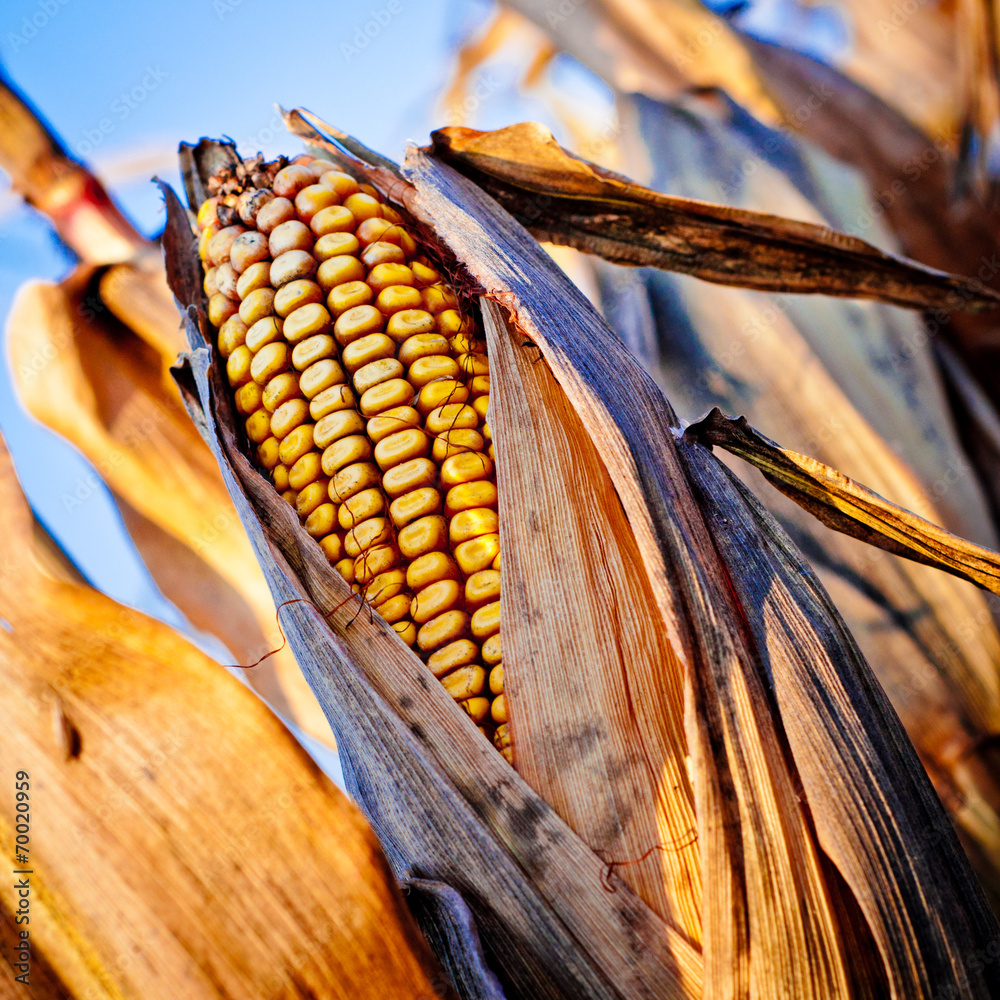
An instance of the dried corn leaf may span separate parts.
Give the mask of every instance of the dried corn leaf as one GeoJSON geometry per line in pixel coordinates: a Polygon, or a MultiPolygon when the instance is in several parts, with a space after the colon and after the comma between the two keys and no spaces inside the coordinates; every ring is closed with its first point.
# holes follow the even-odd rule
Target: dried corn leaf
{"type": "Polygon", "coordinates": [[[996,307],[1000,294],[964,277],[945,274],[885,253],[863,241],[823,227],[760,213],[660,194],[612,174],[563,150],[544,126],[524,122],[489,133],[453,126],[433,133],[433,152],[454,166],[488,192],[538,238],[593,253],[618,263],[655,266],[716,282],[766,290],[871,298],[913,308],[979,309],[996,307]]]}
{"type": "Polygon", "coordinates": [[[995,3],[991,0],[961,0],[957,6],[958,58],[964,92],[964,103],[959,156],[959,175],[962,186],[971,180],[984,194],[988,188],[988,150],[1000,120],[1000,23],[995,3]]]}
{"type": "MultiPolygon", "coordinates": [[[[918,318],[878,304],[764,295],[707,286],[682,276],[614,267],[597,261],[602,301],[610,322],[686,417],[716,406],[742,413],[787,445],[846,471],[899,504],[993,548],[997,539],[980,487],[955,435],[926,334],[918,318]]],[[[992,735],[1000,730],[999,643],[988,600],[970,584],[830,532],[767,484],[758,472],[744,467],[756,492],[809,557],[898,711],[994,900],[1000,903],[1000,799],[992,735]]],[[[861,185],[821,154],[807,152],[794,138],[764,130],[735,107],[722,110],[693,101],[680,106],[659,105],[638,97],[626,110],[626,142],[638,144],[642,161],[656,163],[652,186],[694,198],[722,190],[739,204],[799,215],[843,229],[844,220],[873,217],[861,185]]]]}
{"type": "MultiPolygon", "coordinates": [[[[87,456],[116,497],[127,528],[158,585],[197,629],[219,637],[239,663],[252,664],[282,644],[270,596],[211,456],[185,414],[165,366],[166,343],[157,350],[117,320],[91,282],[92,269],[81,269],[60,285],[34,283],[22,289],[8,321],[7,335],[15,380],[26,407],[38,419],[71,441],[87,456]]],[[[320,740],[330,741],[329,730],[292,657],[285,650],[249,673],[251,681],[275,706],[320,740]]],[[[97,486],[82,482],[76,492],[63,498],[69,512],[80,507],[97,486]]],[[[100,282],[124,280],[133,289],[136,272],[111,279],[114,270],[105,273],[100,282]]]]}
{"type": "MultiPolygon", "coordinates": [[[[453,998],[412,920],[371,831],[353,805],[324,777],[275,718],[246,688],[167,628],[78,583],[51,580],[36,569],[32,517],[17,485],[8,455],[0,443],[0,524],[6,541],[1,579],[0,675],[6,696],[0,703],[0,765],[8,777],[0,794],[0,847],[7,859],[15,856],[15,773],[26,770],[30,787],[29,864],[30,920],[30,996],[217,999],[239,996],[453,998]]],[[[5,925],[20,901],[13,876],[0,885],[0,910],[5,925]]]]}
{"type": "Polygon", "coordinates": [[[29,203],[49,217],[59,235],[85,262],[104,263],[127,260],[149,246],[111,201],[103,186],[86,168],[71,158],[40,117],[0,73],[0,165],[10,176],[14,187],[29,203]]]}
{"type": "Polygon", "coordinates": [[[665,100],[688,89],[719,87],[766,120],[773,120],[775,111],[739,39],[724,21],[693,0],[593,0],[587,3],[552,4],[546,0],[505,0],[505,5],[521,13],[552,38],[558,49],[576,57],[585,65],[623,91],[640,91],[665,100]]]}
{"type": "MultiPolygon", "coordinates": [[[[956,70],[956,13],[959,3],[901,3],[897,0],[839,0],[837,8],[845,13],[850,41],[832,60],[837,68],[929,134],[941,138],[954,152],[958,147],[962,108],[962,83],[956,70]]],[[[873,128],[871,137],[877,141],[877,133],[873,128]]],[[[822,0],[809,0],[818,7],[822,0]]],[[[765,79],[764,88],[771,93],[765,79]]]]}
{"type": "Polygon", "coordinates": [[[693,440],[722,447],[758,468],[772,484],[829,527],[891,552],[944,570],[1000,595],[1000,554],[961,538],[893,503],[827,465],[776,444],[750,426],[745,418],[727,418],[715,407],[708,415],[688,427],[685,434],[693,440]]]}

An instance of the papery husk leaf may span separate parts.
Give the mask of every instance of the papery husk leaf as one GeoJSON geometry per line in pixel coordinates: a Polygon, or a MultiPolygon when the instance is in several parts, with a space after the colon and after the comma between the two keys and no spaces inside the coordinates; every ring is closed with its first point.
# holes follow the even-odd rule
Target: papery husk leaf
{"type": "MultiPolygon", "coordinates": [[[[30,820],[28,875],[9,876],[0,883],[0,927],[30,931],[30,987],[12,986],[18,996],[211,1000],[239,996],[362,998],[455,998],[407,910],[378,844],[356,807],[325,777],[268,709],[243,685],[166,626],[114,602],[83,584],[52,579],[37,569],[33,520],[15,479],[9,456],[0,442],[0,527],[6,542],[0,569],[0,675],[5,695],[0,701],[0,766],[8,777],[0,791],[0,851],[15,867],[15,784],[19,770],[29,772],[30,820]],[[10,920],[19,911],[18,878],[29,882],[30,926],[10,920]]],[[[4,959],[13,963],[13,935],[4,939],[4,959]]]]}
{"type": "Polygon", "coordinates": [[[964,102],[959,155],[959,181],[962,186],[970,184],[984,194],[988,191],[988,158],[990,142],[1000,121],[1000,24],[996,7],[992,0],[963,0],[957,6],[958,60],[964,92],[964,102]]]}
{"type": "Polygon", "coordinates": [[[525,346],[494,303],[483,302],[484,322],[491,366],[490,424],[495,450],[504,548],[501,607],[505,685],[517,771],[597,853],[657,912],[697,944],[701,939],[701,874],[693,793],[686,769],[683,669],[667,638],[624,513],[600,457],[558,383],[531,344],[525,346]],[[521,628],[529,620],[539,627],[521,628]]]}
{"type": "MultiPolygon", "coordinates": [[[[88,458],[114,494],[127,529],[160,589],[186,616],[194,627],[221,639],[238,664],[253,664],[282,644],[269,593],[210,453],[183,409],[166,367],[175,354],[168,337],[143,339],[111,314],[136,308],[107,305],[98,290],[110,282],[115,288],[113,302],[143,282],[136,270],[122,272],[106,271],[99,280],[93,268],[80,268],[61,284],[30,283],[20,291],[8,320],[7,335],[14,380],[25,406],[37,419],[73,443],[88,458]]],[[[289,652],[282,651],[248,674],[252,684],[277,708],[323,742],[332,741],[326,722],[289,652]]],[[[95,487],[91,482],[63,500],[70,511],[85,502],[95,487]]],[[[175,308],[170,328],[179,327],[175,308]]],[[[148,279],[158,290],[160,279],[148,279]]]]}
{"type": "Polygon", "coordinates": [[[524,122],[489,133],[455,126],[433,132],[433,151],[488,192],[539,239],[573,247],[617,263],[653,266],[720,283],[764,290],[869,298],[911,308],[983,309],[1000,304],[1000,294],[969,279],[940,272],[881,251],[862,240],[815,225],[761,213],[661,194],[617,176],[562,149],[543,125],[524,122]]]}
{"type": "MultiPolygon", "coordinates": [[[[924,892],[928,862],[916,852],[930,809],[938,823],[947,821],[910,749],[900,751],[901,728],[887,741],[891,767],[867,758],[863,744],[833,789],[805,802],[792,793],[800,778],[779,717],[770,714],[765,649],[754,644],[741,622],[753,609],[738,604],[680,464],[672,414],[658,390],[536,244],[475,186],[425,155],[411,152],[403,170],[418,189],[408,203],[411,211],[438,234],[492,297],[510,309],[521,331],[536,342],[601,453],[628,516],[668,630],[689,671],[688,733],[693,760],[707,901],[717,891],[728,908],[733,890],[744,889],[751,947],[749,959],[742,952],[741,907],[730,908],[715,928],[705,908],[706,995],[740,995],[748,980],[763,996],[781,990],[835,995],[846,988],[848,958],[836,926],[851,916],[833,909],[831,893],[816,866],[824,865],[809,831],[796,828],[800,809],[821,812],[842,838],[862,828],[871,833],[857,848],[864,864],[839,870],[881,949],[901,935],[914,943],[912,962],[901,964],[883,949],[882,958],[894,996],[920,995],[925,985],[972,997],[986,991],[986,976],[968,954],[989,946],[995,923],[955,841],[942,842],[935,864],[963,869],[952,884],[943,886],[937,873],[924,892]],[[868,907],[871,880],[879,883],[878,905],[868,907]],[[848,783],[865,788],[863,798],[846,792],[848,783]],[[905,792],[911,783],[924,789],[919,797],[905,792]],[[757,881],[770,866],[766,886],[757,881]],[[819,970],[809,959],[831,964],[819,970]],[[780,834],[769,825],[779,816],[780,834]],[[892,816],[882,815],[891,800],[892,816]]],[[[863,660],[843,649],[837,635],[798,612],[796,627],[812,633],[860,696],[877,685],[863,660]]],[[[869,708],[864,704],[836,703],[823,721],[832,738],[856,739],[869,708]]],[[[822,691],[797,691],[799,699],[822,697],[822,691]]],[[[514,685],[531,682],[521,672],[514,685]]]]}
{"type": "MultiPolygon", "coordinates": [[[[205,345],[196,304],[188,312],[191,372],[182,368],[177,376],[190,411],[214,451],[277,602],[295,601],[280,612],[285,633],[334,730],[347,786],[374,826],[398,878],[438,881],[459,891],[472,911],[490,965],[510,998],[690,998],[701,994],[701,956],[683,936],[656,916],[502,759],[419,660],[378,616],[364,609],[286,504],[243,454],[236,439],[229,393],[205,345]]],[[[168,191],[168,214],[180,232],[183,209],[168,191]]],[[[167,272],[183,272],[190,262],[169,260],[167,272]]]]}
{"type": "MultiPolygon", "coordinates": [[[[729,470],[708,460],[706,451],[694,444],[679,451],[758,648],[822,848],[851,888],[885,963],[884,973],[893,997],[932,996],[957,973],[960,984],[970,946],[954,925],[937,937],[937,947],[929,948],[918,924],[900,918],[916,896],[961,899],[981,896],[981,888],[966,864],[953,876],[942,867],[939,850],[960,858],[961,848],[895,714],[825,592],[784,532],[729,470]],[[933,830],[933,851],[926,846],[933,830]]],[[[995,920],[984,906],[972,906],[954,912],[982,947],[995,938],[995,920]]],[[[998,995],[1000,980],[994,969],[978,983],[974,964],[965,989],[972,995],[998,995]]],[[[869,995],[883,995],[877,983],[868,983],[869,995]]]]}
{"type": "Polygon", "coordinates": [[[1000,594],[1000,554],[955,535],[884,498],[827,465],[776,444],[749,425],[744,417],[728,418],[716,407],[708,415],[686,428],[685,434],[693,440],[722,447],[758,468],[773,485],[829,527],[893,553],[946,571],[994,593],[1000,594]]]}

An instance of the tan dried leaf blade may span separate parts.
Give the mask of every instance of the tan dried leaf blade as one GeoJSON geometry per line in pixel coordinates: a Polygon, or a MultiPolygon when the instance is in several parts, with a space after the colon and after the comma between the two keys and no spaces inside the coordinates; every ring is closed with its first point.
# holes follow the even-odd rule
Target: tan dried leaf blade
{"type": "Polygon", "coordinates": [[[744,418],[728,418],[716,407],[704,418],[688,427],[685,434],[693,440],[722,447],[758,468],[772,484],[828,526],[895,554],[942,569],[1000,595],[1000,554],[955,535],[882,497],[834,469],[809,457],[781,447],[750,426],[744,418]]]}
{"type": "MultiPolygon", "coordinates": [[[[32,541],[37,529],[0,441],[0,526],[5,542],[0,568],[0,678],[5,696],[0,701],[0,764],[6,777],[0,790],[0,849],[12,865],[15,854],[15,775],[28,772],[30,814],[29,884],[31,964],[28,989],[13,983],[17,995],[201,1000],[270,996],[428,1000],[454,998],[407,909],[378,844],[357,809],[323,775],[273,715],[247,688],[166,626],[118,604],[86,585],[46,571],[51,559],[32,541]]],[[[0,927],[14,929],[20,899],[13,875],[0,883],[0,927]]],[[[2,955],[10,963],[14,938],[5,934],[2,955]]]]}
{"type": "Polygon", "coordinates": [[[539,239],[576,248],[622,264],[653,266],[692,275],[705,280],[763,290],[869,298],[911,308],[995,309],[1000,295],[969,278],[944,273],[881,251],[859,239],[821,227],[766,214],[661,194],[617,176],[562,149],[543,125],[523,122],[491,133],[453,126],[432,133],[433,153],[455,167],[492,196],[539,239]]]}

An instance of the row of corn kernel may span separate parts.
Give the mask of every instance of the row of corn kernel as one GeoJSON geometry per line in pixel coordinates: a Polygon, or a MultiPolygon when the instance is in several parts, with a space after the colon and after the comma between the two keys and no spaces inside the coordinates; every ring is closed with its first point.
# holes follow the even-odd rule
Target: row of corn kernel
{"type": "Polygon", "coordinates": [[[349,560],[334,560],[344,542],[369,600],[397,606],[390,619],[400,621],[410,601],[403,582],[413,589],[412,616],[422,627],[416,638],[435,672],[478,723],[491,706],[481,694],[484,680],[477,644],[460,637],[471,625],[461,603],[472,609],[472,635],[484,640],[483,659],[494,665],[489,679],[498,744],[509,758],[499,645],[499,571],[485,567],[499,555],[492,467],[475,426],[485,418],[489,384],[483,344],[468,337],[454,300],[386,206],[359,192],[354,180],[332,171],[316,185],[314,169],[296,165],[275,177],[275,195],[257,190],[240,196],[240,216],[270,237],[265,245],[260,233],[228,233],[230,274],[216,244],[209,255],[220,271],[215,282],[224,294],[236,282],[243,325],[269,322],[269,329],[256,337],[221,315],[228,307],[210,299],[214,322],[221,322],[220,349],[230,357],[249,341],[251,351],[271,348],[256,365],[276,406],[260,407],[246,385],[238,390],[237,407],[249,414],[248,433],[259,444],[262,463],[272,468],[278,488],[287,484],[309,527],[343,573],[349,560]],[[287,369],[287,344],[283,351],[270,306],[284,319],[284,339],[295,343],[291,363],[302,372],[302,391],[311,396],[310,365],[322,364],[326,375],[336,354],[326,330],[331,317],[322,304],[324,294],[336,321],[333,331],[359,394],[363,426],[343,381],[320,391],[337,395],[330,432],[354,431],[330,452],[314,400],[309,409],[317,425],[305,425],[305,406],[287,369]],[[303,487],[295,465],[304,461],[315,474],[314,444],[325,450],[319,466],[333,481],[314,479],[303,487]],[[450,487],[442,519],[437,467],[426,459],[430,433],[442,484],[450,487]],[[394,524],[409,569],[392,569],[400,553],[390,539],[394,524]],[[371,447],[385,477],[379,489],[377,471],[370,465],[371,447]],[[325,485],[340,507],[319,503],[325,485]],[[259,294],[268,284],[280,286],[277,295],[259,294]],[[395,498],[385,519],[385,491],[395,498]],[[274,416],[287,415],[277,434],[274,416]],[[273,410],[270,423],[254,416],[273,410]],[[274,440],[279,440],[278,463],[273,460],[274,440]],[[457,579],[465,576],[464,603],[457,579]],[[335,515],[342,534],[331,532],[335,515]],[[446,551],[450,540],[459,564],[446,551]],[[465,406],[471,387],[474,407],[465,406]],[[338,205],[341,194],[351,203],[338,205]]]}

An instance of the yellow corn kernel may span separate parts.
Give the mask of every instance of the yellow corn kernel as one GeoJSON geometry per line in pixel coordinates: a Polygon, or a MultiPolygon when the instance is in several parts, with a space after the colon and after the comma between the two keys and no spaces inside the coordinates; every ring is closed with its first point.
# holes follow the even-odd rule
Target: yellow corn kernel
{"type": "Polygon", "coordinates": [[[372,547],[355,559],[354,569],[356,581],[362,585],[370,583],[376,576],[387,571],[395,566],[399,559],[399,552],[393,544],[386,544],[372,547]]]}
{"type": "Polygon", "coordinates": [[[311,184],[301,189],[295,197],[294,202],[297,215],[307,225],[317,213],[323,209],[340,204],[340,199],[336,192],[329,187],[319,184],[311,184]]]}
{"type": "MultiPolygon", "coordinates": [[[[324,479],[319,479],[303,487],[299,492],[296,502],[297,511],[301,517],[307,517],[323,504],[328,502],[328,481],[324,479]]],[[[330,503],[331,508],[336,506],[330,503]]]]}
{"type": "Polygon", "coordinates": [[[228,358],[235,348],[245,343],[248,328],[237,313],[225,320],[219,331],[218,342],[220,352],[224,358],[228,358]]]}
{"type": "Polygon", "coordinates": [[[227,319],[236,314],[239,310],[237,303],[220,292],[216,292],[209,300],[208,307],[209,320],[214,327],[221,327],[227,319]]]}
{"type": "MultiPolygon", "coordinates": [[[[382,439],[395,432],[410,427],[417,427],[420,423],[420,413],[411,406],[402,405],[378,410],[378,415],[371,418],[367,424],[367,434],[374,443],[378,444],[382,439]]],[[[383,387],[394,384],[394,379],[368,391],[359,403],[359,408],[363,414],[365,410],[365,397],[383,387]]]]}
{"type": "Polygon", "coordinates": [[[251,363],[251,374],[255,381],[263,385],[276,375],[288,370],[291,366],[291,352],[288,345],[283,342],[276,342],[268,344],[261,348],[254,357],[251,363]]]}
{"type": "Polygon", "coordinates": [[[318,284],[314,281],[303,278],[286,283],[276,291],[274,302],[275,313],[284,319],[301,307],[311,304],[322,304],[325,299],[325,294],[318,284]]]}
{"type": "Polygon", "coordinates": [[[322,457],[322,467],[325,474],[332,477],[345,466],[366,461],[372,456],[372,447],[366,436],[361,434],[347,436],[335,441],[324,450],[322,457]]]}
{"type": "Polygon", "coordinates": [[[293,398],[281,404],[272,414],[268,414],[266,410],[262,411],[269,417],[270,432],[277,438],[281,440],[288,436],[291,432],[306,422],[309,416],[308,402],[300,398],[293,398]]]}
{"type": "Polygon", "coordinates": [[[387,470],[414,459],[426,457],[430,449],[430,438],[421,430],[414,427],[393,433],[382,440],[374,447],[374,456],[376,461],[383,470],[387,470]]]}
{"type": "Polygon", "coordinates": [[[336,441],[351,435],[358,435],[364,433],[365,425],[363,420],[354,408],[345,408],[327,414],[316,423],[314,430],[314,439],[316,447],[323,450],[336,441]]]}
{"type": "Polygon", "coordinates": [[[313,364],[302,373],[299,382],[302,393],[310,400],[331,387],[343,387],[347,394],[351,392],[344,384],[347,380],[347,376],[338,361],[331,359],[324,359],[313,364]]]}
{"type": "Polygon", "coordinates": [[[482,657],[485,663],[492,665],[499,664],[502,660],[502,655],[500,635],[501,634],[497,633],[486,640],[482,645],[482,657]]]}
{"type": "Polygon", "coordinates": [[[460,381],[453,379],[443,379],[425,384],[419,391],[415,405],[422,414],[428,415],[435,410],[448,404],[456,404],[465,403],[469,398],[469,389],[460,381]]]}
{"type": "Polygon", "coordinates": [[[404,592],[406,588],[405,577],[405,569],[397,568],[375,577],[365,589],[363,594],[365,601],[375,607],[404,592]]]}
{"type": "MultiPolygon", "coordinates": [[[[412,401],[414,393],[412,387],[405,379],[397,378],[391,378],[377,384],[365,390],[361,397],[359,404],[360,412],[367,417],[375,417],[384,411],[406,406],[412,401]]],[[[419,412],[416,417],[419,421],[419,412]]]]}
{"type": "Polygon", "coordinates": [[[438,649],[428,657],[427,664],[436,677],[441,677],[459,667],[474,663],[481,653],[478,644],[468,639],[459,639],[438,649]]]}
{"type": "MultiPolygon", "coordinates": [[[[367,276],[367,282],[377,295],[391,286],[415,286],[415,281],[412,270],[404,264],[398,263],[380,263],[373,267],[367,276]]],[[[417,300],[419,303],[419,291],[417,300]]]]}
{"type": "Polygon", "coordinates": [[[450,487],[465,483],[489,478],[493,471],[493,463],[484,453],[461,453],[448,458],[441,464],[440,475],[440,481],[443,486],[450,487]]]}
{"type": "Polygon", "coordinates": [[[356,220],[350,209],[345,206],[331,206],[321,210],[314,215],[310,222],[310,228],[317,237],[322,238],[330,234],[345,233],[354,228],[356,220]]]}
{"type": "Polygon", "coordinates": [[[383,240],[379,240],[369,244],[361,253],[360,258],[366,268],[372,269],[380,265],[388,263],[406,265],[406,256],[403,250],[396,244],[383,240]]]}
{"type": "Polygon", "coordinates": [[[396,379],[403,374],[403,367],[395,358],[387,357],[371,361],[355,371],[353,378],[354,387],[356,392],[363,395],[368,390],[387,381],[396,379]]]}
{"type": "Polygon", "coordinates": [[[270,416],[264,409],[259,409],[246,420],[245,426],[247,434],[250,440],[256,444],[260,444],[271,435],[270,426],[270,416]]]}
{"type": "Polygon", "coordinates": [[[427,586],[439,580],[448,579],[460,580],[461,575],[458,565],[450,554],[446,551],[433,551],[420,556],[413,560],[407,567],[407,585],[413,592],[417,593],[427,586]]]}
{"type": "Polygon", "coordinates": [[[441,463],[450,456],[464,452],[481,452],[485,446],[483,436],[473,429],[453,429],[436,436],[433,442],[432,451],[432,458],[437,463],[441,463]]]}
{"type": "Polygon", "coordinates": [[[323,477],[323,472],[319,453],[312,451],[300,457],[289,470],[289,483],[292,488],[299,490],[323,477]]]}
{"type": "Polygon", "coordinates": [[[485,672],[481,665],[471,664],[457,669],[441,679],[443,686],[454,699],[461,701],[481,694],[485,685],[485,672]]]}
{"type": "Polygon", "coordinates": [[[469,576],[489,567],[499,551],[499,534],[486,534],[457,545],[454,550],[455,559],[465,575],[469,576]]]}
{"type": "Polygon", "coordinates": [[[365,280],[365,270],[363,265],[356,256],[344,254],[327,258],[320,264],[315,278],[326,294],[335,287],[345,283],[365,280]]]}
{"type": "Polygon", "coordinates": [[[492,694],[497,695],[504,693],[504,687],[503,666],[502,662],[494,666],[489,674],[489,688],[492,694]]]}
{"type": "Polygon", "coordinates": [[[500,601],[494,601],[478,609],[472,616],[470,626],[473,636],[477,639],[483,640],[499,632],[500,626],[500,601]]]}
{"type": "Polygon", "coordinates": [[[230,385],[234,387],[243,385],[252,379],[251,367],[253,360],[253,355],[248,347],[244,344],[235,348],[227,360],[226,371],[230,385]]]}
{"type": "Polygon", "coordinates": [[[385,473],[382,482],[383,488],[388,495],[394,498],[403,494],[419,488],[436,484],[438,476],[438,470],[432,461],[426,458],[416,458],[396,466],[385,473]]]}
{"type": "Polygon", "coordinates": [[[327,297],[327,305],[333,315],[337,317],[348,310],[358,306],[370,304],[374,297],[372,291],[364,281],[350,281],[332,288],[327,297]]]}
{"type": "Polygon", "coordinates": [[[270,287],[262,287],[251,292],[244,298],[239,307],[239,316],[248,327],[252,327],[257,321],[273,314],[275,293],[274,289],[270,287]]]}
{"type": "Polygon", "coordinates": [[[498,532],[499,525],[497,512],[489,508],[473,508],[459,513],[450,519],[449,532],[450,543],[455,546],[481,536],[498,532]]]}
{"type": "Polygon", "coordinates": [[[417,359],[408,369],[407,378],[415,388],[420,389],[428,384],[437,380],[458,380],[461,374],[461,370],[456,360],[446,355],[433,355],[417,359]]]}
{"type": "Polygon", "coordinates": [[[487,602],[498,601],[500,596],[500,573],[492,569],[485,569],[473,574],[465,582],[465,600],[466,606],[470,611],[474,611],[479,607],[487,602]]]}
{"type": "Polygon", "coordinates": [[[350,529],[363,522],[382,514],[385,509],[385,501],[381,491],[376,488],[367,488],[353,495],[341,504],[339,515],[339,522],[341,529],[350,529]]]}
{"type": "Polygon", "coordinates": [[[412,336],[424,334],[433,334],[436,329],[434,317],[427,310],[417,309],[409,309],[395,312],[391,315],[386,324],[385,331],[396,343],[402,344],[412,336]]]}
{"type": "Polygon", "coordinates": [[[236,390],[235,401],[237,410],[242,416],[247,416],[259,409],[263,403],[263,398],[265,391],[259,384],[251,380],[236,390]]]}
{"type": "Polygon", "coordinates": [[[279,448],[279,458],[282,464],[292,467],[302,457],[315,449],[313,434],[314,425],[310,423],[300,425],[291,430],[281,442],[279,448]]]}
{"type": "MultiPolygon", "coordinates": [[[[459,706],[468,714],[477,725],[482,722],[490,712],[490,699],[483,697],[470,697],[459,702],[459,706]]],[[[485,732],[480,725],[480,731],[485,732]]]]}
{"type": "MultiPolygon", "coordinates": [[[[307,515],[305,522],[305,528],[308,534],[314,538],[322,538],[334,531],[336,523],[336,510],[334,505],[328,502],[320,505],[307,515]]],[[[298,507],[298,497],[296,502],[298,507]]]]}
{"type": "Polygon", "coordinates": [[[335,384],[316,394],[310,401],[310,413],[313,419],[318,421],[331,413],[341,410],[354,407],[355,403],[354,395],[348,386],[341,384],[335,384]]]}
{"type": "Polygon", "coordinates": [[[386,621],[391,624],[399,623],[407,620],[410,612],[410,597],[406,594],[401,594],[387,600],[376,608],[379,615],[386,621]]]}
{"type": "MultiPolygon", "coordinates": [[[[332,564],[339,562],[343,557],[343,551],[341,539],[337,534],[328,534],[320,541],[320,545],[329,562],[332,564]]],[[[351,567],[353,572],[353,561],[350,561],[351,567]]]]}
{"type": "Polygon", "coordinates": [[[317,262],[313,256],[308,250],[290,249],[276,257],[272,262],[270,270],[270,283],[277,290],[290,283],[308,280],[314,276],[317,268],[317,262]]]}
{"type": "Polygon", "coordinates": [[[386,517],[373,517],[349,529],[344,536],[344,544],[347,555],[357,557],[371,548],[384,545],[391,541],[393,535],[391,523],[386,517]]]}
{"type": "Polygon", "coordinates": [[[313,253],[317,260],[321,262],[337,256],[355,256],[359,253],[361,248],[356,236],[350,232],[336,231],[320,236],[313,247],[313,253]]]}
{"type": "Polygon", "coordinates": [[[361,462],[346,467],[339,471],[331,480],[330,491],[330,498],[335,502],[341,503],[362,490],[378,486],[381,481],[381,474],[375,463],[361,462]]]}
{"type": "Polygon", "coordinates": [[[410,612],[412,620],[419,624],[423,624],[443,613],[460,607],[462,600],[462,586],[457,580],[445,579],[431,584],[425,587],[413,598],[410,612]]]}
{"type": "MultiPolygon", "coordinates": [[[[317,333],[297,343],[292,351],[292,364],[296,370],[303,371],[322,360],[335,357],[338,351],[337,345],[331,336],[324,333],[317,333]]],[[[285,327],[293,321],[291,317],[285,327]]]]}
{"type": "Polygon", "coordinates": [[[419,518],[433,514],[437,514],[441,511],[442,499],[439,491],[432,487],[423,487],[396,498],[389,507],[389,514],[396,528],[402,528],[419,518]]]}
{"type": "Polygon", "coordinates": [[[418,629],[417,642],[420,649],[425,652],[431,651],[465,636],[468,630],[469,617],[464,611],[456,610],[450,610],[430,620],[418,629]]]}
{"type": "Polygon", "coordinates": [[[283,340],[283,321],[275,316],[270,315],[256,321],[247,331],[245,341],[246,345],[252,352],[257,353],[260,349],[268,344],[283,340]]]}
{"type": "Polygon", "coordinates": [[[491,712],[493,721],[498,724],[504,724],[509,722],[508,717],[505,694],[501,693],[493,700],[491,712]]]}
{"type": "Polygon", "coordinates": [[[393,624],[392,628],[407,646],[411,647],[415,644],[417,637],[417,626],[411,621],[405,620],[400,622],[393,624]]]}
{"type": "Polygon", "coordinates": [[[262,405],[270,412],[275,412],[285,403],[293,399],[301,399],[298,376],[293,372],[288,372],[279,375],[268,382],[267,386],[262,388],[262,405]]]}
{"type": "Polygon", "coordinates": [[[425,422],[425,427],[428,432],[436,436],[453,430],[474,429],[479,425],[479,416],[472,407],[463,402],[453,402],[439,406],[428,413],[425,422]]]}
{"type": "Polygon", "coordinates": [[[449,348],[447,340],[436,333],[414,334],[405,340],[399,348],[398,358],[404,366],[410,366],[420,359],[428,356],[439,355],[447,355],[449,348]]]}
{"type": "MultiPolygon", "coordinates": [[[[415,521],[398,531],[397,541],[401,554],[408,559],[414,559],[429,552],[446,550],[448,546],[448,522],[439,515],[429,515],[415,521]]],[[[461,567],[461,560],[458,560],[461,567]]]]}

